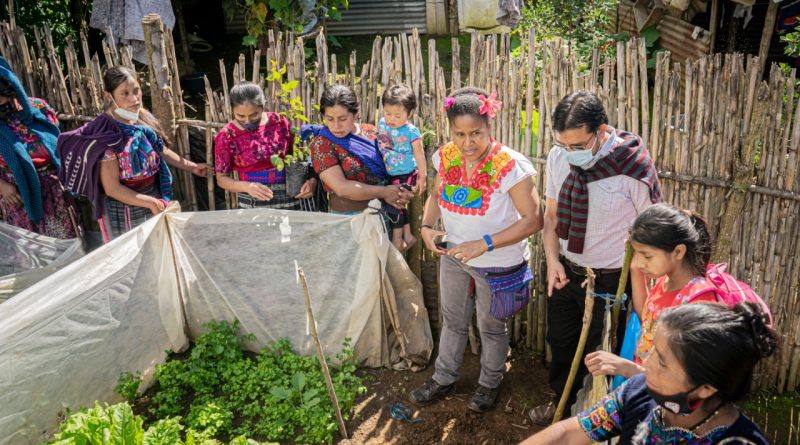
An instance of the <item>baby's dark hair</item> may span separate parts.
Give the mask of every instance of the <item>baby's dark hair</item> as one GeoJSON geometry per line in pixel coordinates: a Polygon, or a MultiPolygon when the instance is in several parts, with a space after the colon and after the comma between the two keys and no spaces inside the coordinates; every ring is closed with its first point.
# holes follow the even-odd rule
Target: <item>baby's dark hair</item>
{"type": "Polygon", "coordinates": [[[417,107],[417,99],[413,90],[409,87],[401,84],[390,87],[382,93],[382,106],[391,105],[398,105],[403,106],[408,113],[412,113],[417,107]]]}
{"type": "Polygon", "coordinates": [[[480,110],[484,103],[477,97],[483,95],[489,98],[489,93],[483,89],[472,87],[466,87],[457,90],[452,93],[451,97],[453,101],[449,108],[446,109],[448,119],[452,122],[455,118],[460,116],[469,115],[482,120],[488,124],[490,118],[485,114],[481,114],[480,110]]]}
{"type": "Polygon", "coordinates": [[[632,241],[657,248],[671,253],[679,244],[684,244],[686,248],[685,260],[691,265],[693,273],[704,276],[712,254],[712,244],[706,221],[699,215],[688,210],[681,210],[669,204],[659,203],[649,207],[636,218],[632,226],[630,237],[632,241]]]}
{"type": "Polygon", "coordinates": [[[242,105],[253,105],[264,108],[265,104],[265,98],[263,90],[256,84],[252,82],[243,82],[231,88],[229,96],[230,104],[232,108],[242,105]]]}
{"type": "Polygon", "coordinates": [[[692,386],[709,385],[717,389],[722,400],[728,402],[742,401],[747,395],[752,382],[753,370],[760,360],[771,356],[777,352],[779,337],[769,325],[769,317],[758,303],[752,302],[743,302],[732,308],[716,303],[703,302],[672,307],[662,313],[656,323],[665,330],[659,330],[659,335],[666,335],[670,349],[682,366],[692,386]]]}

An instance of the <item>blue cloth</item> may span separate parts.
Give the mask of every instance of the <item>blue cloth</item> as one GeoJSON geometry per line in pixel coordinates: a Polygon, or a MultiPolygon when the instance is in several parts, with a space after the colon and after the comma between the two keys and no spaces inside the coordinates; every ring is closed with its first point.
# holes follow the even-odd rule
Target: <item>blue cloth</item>
{"type": "Polygon", "coordinates": [[[708,435],[701,438],[683,429],[666,427],[662,423],[660,414],[656,404],[647,393],[645,374],[639,374],[629,379],[618,389],[609,394],[595,405],[576,416],[581,427],[594,442],[604,442],[615,437],[619,437],[618,445],[631,445],[634,437],[642,427],[647,432],[643,444],[687,444],[716,444],[725,439],[743,438],[757,445],[769,445],[768,441],[755,423],[742,413],[729,427],[715,429],[708,435]]]}
{"type": "Polygon", "coordinates": [[[408,123],[398,128],[393,128],[387,125],[382,117],[379,122],[379,131],[390,135],[393,145],[387,149],[382,149],[383,158],[386,169],[389,175],[394,176],[404,175],[412,173],[417,167],[412,144],[415,141],[421,139],[421,134],[418,128],[412,124],[408,123]]]}
{"type": "Polygon", "coordinates": [[[120,161],[120,170],[123,175],[128,176],[124,179],[129,179],[143,175],[147,176],[157,173],[160,186],[160,192],[163,199],[172,201],[173,183],[173,177],[163,153],[164,149],[164,141],[152,128],[146,125],[130,125],[116,121],[122,131],[128,138],[129,143],[120,151],[116,152],[119,155],[125,153],[130,161],[130,165],[124,165],[120,161]],[[153,158],[157,158],[158,167],[156,172],[151,170],[153,158]]]}
{"type": "Polygon", "coordinates": [[[306,140],[312,137],[321,136],[335,144],[342,147],[350,153],[360,161],[371,171],[374,176],[384,180],[388,178],[388,174],[376,142],[367,138],[352,133],[343,138],[339,138],[332,134],[325,125],[303,125],[301,128],[301,139],[306,140]]]}
{"type": "MultiPolygon", "coordinates": [[[[19,139],[15,132],[5,123],[1,123],[0,128],[0,155],[5,161],[13,176],[19,193],[22,198],[28,218],[34,223],[40,224],[43,212],[41,185],[34,165],[27,148],[27,143],[19,139]]],[[[0,77],[8,81],[14,91],[22,110],[15,113],[16,117],[38,138],[49,154],[56,169],[60,169],[60,160],[55,150],[57,138],[60,132],[59,128],[47,119],[41,111],[31,105],[27,95],[18,79],[5,59],[0,56],[0,77]]]]}
{"type": "MultiPolygon", "coordinates": [[[[627,325],[620,353],[620,357],[633,361],[636,348],[640,333],[641,323],[636,313],[632,312],[627,325]]],[[[613,379],[613,389],[615,389],[622,385],[626,379],[622,376],[615,376],[613,379]]]]}

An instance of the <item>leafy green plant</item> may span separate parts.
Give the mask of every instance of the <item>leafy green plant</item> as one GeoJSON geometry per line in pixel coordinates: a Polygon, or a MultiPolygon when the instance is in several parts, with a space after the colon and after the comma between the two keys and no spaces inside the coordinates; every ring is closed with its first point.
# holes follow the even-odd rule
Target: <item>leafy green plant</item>
{"type": "Polygon", "coordinates": [[[220,406],[214,402],[210,402],[204,405],[194,405],[190,410],[186,420],[188,427],[212,437],[224,431],[229,431],[233,418],[233,413],[228,409],[220,406]]]}
{"type": "MultiPolygon", "coordinates": [[[[279,113],[286,117],[291,123],[299,120],[308,124],[309,120],[306,114],[306,109],[301,97],[291,97],[292,92],[299,86],[298,80],[284,81],[287,70],[286,66],[277,67],[277,62],[271,61],[271,70],[267,77],[267,81],[274,82],[280,86],[278,93],[281,105],[279,113]]],[[[283,158],[276,154],[271,156],[271,162],[278,170],[282,170],[288,165],[292,165],[305,160],[308,158],[308,148],[302,142],[299,135],[299,129],[296,127],[292,127],[291,131],[294,136],[294,140],[292,153],[286,154],[283,158]]]]}
{"type": "MultiPolygon", "coordinates": [[[[159,420],[144,431],[142,418],[134,414],[130,405],[126,402],[114,405],[102,407],[96,401],[94,409],[85,408],[69,416],[59,427],[60,432],[47,445],[106,445],[110,444],[125,445],[222,445],[222,442],[210,437],[207,431],[199,432],[188,428],[185,442],[182,437],[183,426],[180,417],[173,417],[159,420]]],[[[230,441],[228,445],[275,445],[277,444],[261,443],[243,436],[237,436],[230,441]]]]}
{"type": "Polygon", "coordinates": [[[784,50],[784,54],[793,57],[800,57],[800,31],[796,28],[789,32],[783,33],[780,37],[781,42],[785,43],[784,50]]]}
{"type": "MultiPolygon", "coordinates": [[[[655,69],[656,65],[657,55],[665,50],[657,44],[660,38],[661,34],[656,25],[653,25],[641,31],[639,37],[643,39],[645,43],[647,62],[647,68],[650,70],[655,69]]],[[[627,42],[630,38],[629,33],[624,31],[622,32],[611,36],[612,40],[627,42]]]]}
{"type": "Polygon", "coordinates": [[[535,29],[537,40],[542,41],[559,38],[572,42],[579,60],[585,63],[590,60],[592,51],[598,47],[607,49],[610,36],[608,29],[613,16],[610,12],[615,8],[618,2],[611,0],[575,0],[571,1],[551,0],[538,0],[534,2],[524,2],[522,10],[522,20],[514,32],[519,35],[526,36],[530,28],[535,29]]]}
{"type": "MultiPolygon", "coordinates": [[[[152,414],[157,417],[184,416],[187,425],[186,444],[213,444],[218,438],[247,436],[270,440],[292,440],[298,443],[327,443],[332,441],[337,428],[330,399],[316,358],[294,354],[289,340],[283,339],[271,344],[254,357],[243,352],[244,342],[253,340],[252,336],[238,336],[238,323],[219,322],[208,324],[185,360],[171,360],[156,368],[154,390],[149,394],[152,414]]],[[[358,396],[366,391],[360,378],[355,373],[357,368],[352,347],[348,339],[336,357],[338,364],[329,363],[333,382],[343,413],[350,413],[358,396]]]]}
{"type": "MultiPolygon", "coordinates": [[[[63,49],[66,45],[66,38],[70,35],[73,39],[77,38],[79,25],[82,25],[81,21],[86,19],[90,13],[92,2],[76,2],[76,8],[87,17],[74,17],[68,0],[39,0],[37,1],[14,1],[14,14],[17,25],[24,30],[27,36],[34,36],[34,27],[46,25],[51,29],[54,45],[57,50],[63,49]]],[[[0,9],[5,21],[9,15],[7,2],[1,2],[0,9]]]]}
{"type": "Polygon", "coordinates": [[[133,404],[139,394],[138,390],[141,382],[141,373],[137,371],[136,373],[124,372],[120,375],[117,386],[115,387],[114,391],[125,399],[128,403],[133,404]]]}
{"type": "MultiPolygon", "coordinates": [[[[238,10],[243,10],[248,33],[243,40],[243,45],[254,47],[265,43],[264,38],[267,34],[269,29],[277,29],[298,32],[302,31],[305,17],[301,2],[297,0],[225,0],[222,6],[229,21],[238,10]]],[[[349,0],[316,0],[313,13],[321,19],[341,20],[341,10],[349,8],[349,0]]]]}

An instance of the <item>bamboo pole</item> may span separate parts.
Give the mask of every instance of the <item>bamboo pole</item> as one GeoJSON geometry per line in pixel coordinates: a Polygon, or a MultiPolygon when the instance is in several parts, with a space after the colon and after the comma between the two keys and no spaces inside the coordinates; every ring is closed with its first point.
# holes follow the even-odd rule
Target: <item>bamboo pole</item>
{"type": "Polygon", "coordinates": [[[582,323],[582,327],[577,347],[566,383],[556,410],[553,420],[553,424],[560,421],[565,410],[568,399],[575,381],[578,369],[583,359],[583,354],[587,340],[592,319],[594,303],[595,274],[591,268],[586,268],[586,279],[583,284],[586,289],[585,306],[582,323]]]}
{"type": "MultiPolygon", "coordinates": [[[[614,350],[618,350],[617,326],[620,321],[619,318],[623,302],[622,301],[622,297],[625,292],[630,273],[630,269],[633,253],[633,249],[630,241],[625,241],[625,251],[623,264],[615,297],[611,320],[611,346],[614,350]]],[[[630,297],[632,300],[632,294],[630,297]]]]}
{"type": "Polygon", "coordinates": [[[295,260],[295,265],[298,276],[303,288],[304,298],[310,331],[316,347],[317,355],[324,378],[330,399],[332,403],[339,428],[340,433],[345,440],[348,436],[340,408],[337,395],[336,395],[329,369],[323,352],[321,343],[316,328],[316,322],[313,311],[308,285],[304,271],[295,260]]]}

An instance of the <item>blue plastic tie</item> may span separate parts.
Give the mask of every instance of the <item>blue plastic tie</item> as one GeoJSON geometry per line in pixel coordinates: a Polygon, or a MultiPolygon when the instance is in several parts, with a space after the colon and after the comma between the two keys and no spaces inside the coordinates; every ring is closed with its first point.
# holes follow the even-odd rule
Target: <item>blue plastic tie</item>
{"type": "Polygon", "coordinates": [[[605,309],[610,309],[614,305],[622,304],[626,301],[628,297],[626,293],[622,293],[620,301],[616,301],[616,294],[603,293],[605,294],[592,293],[592,297],[604,299],[606,303],[605,305],[605,309]]]}
{"type": "Polygon", "coordinates": [[[402,403],[397,403],[397,404],[390,406],[390,413],[392,417],[396,420],[401,421],[406,421],[412,424],[420,423],[423,420],[419,418],[411,418],[412,410],[406,406],[402,403]]]}

